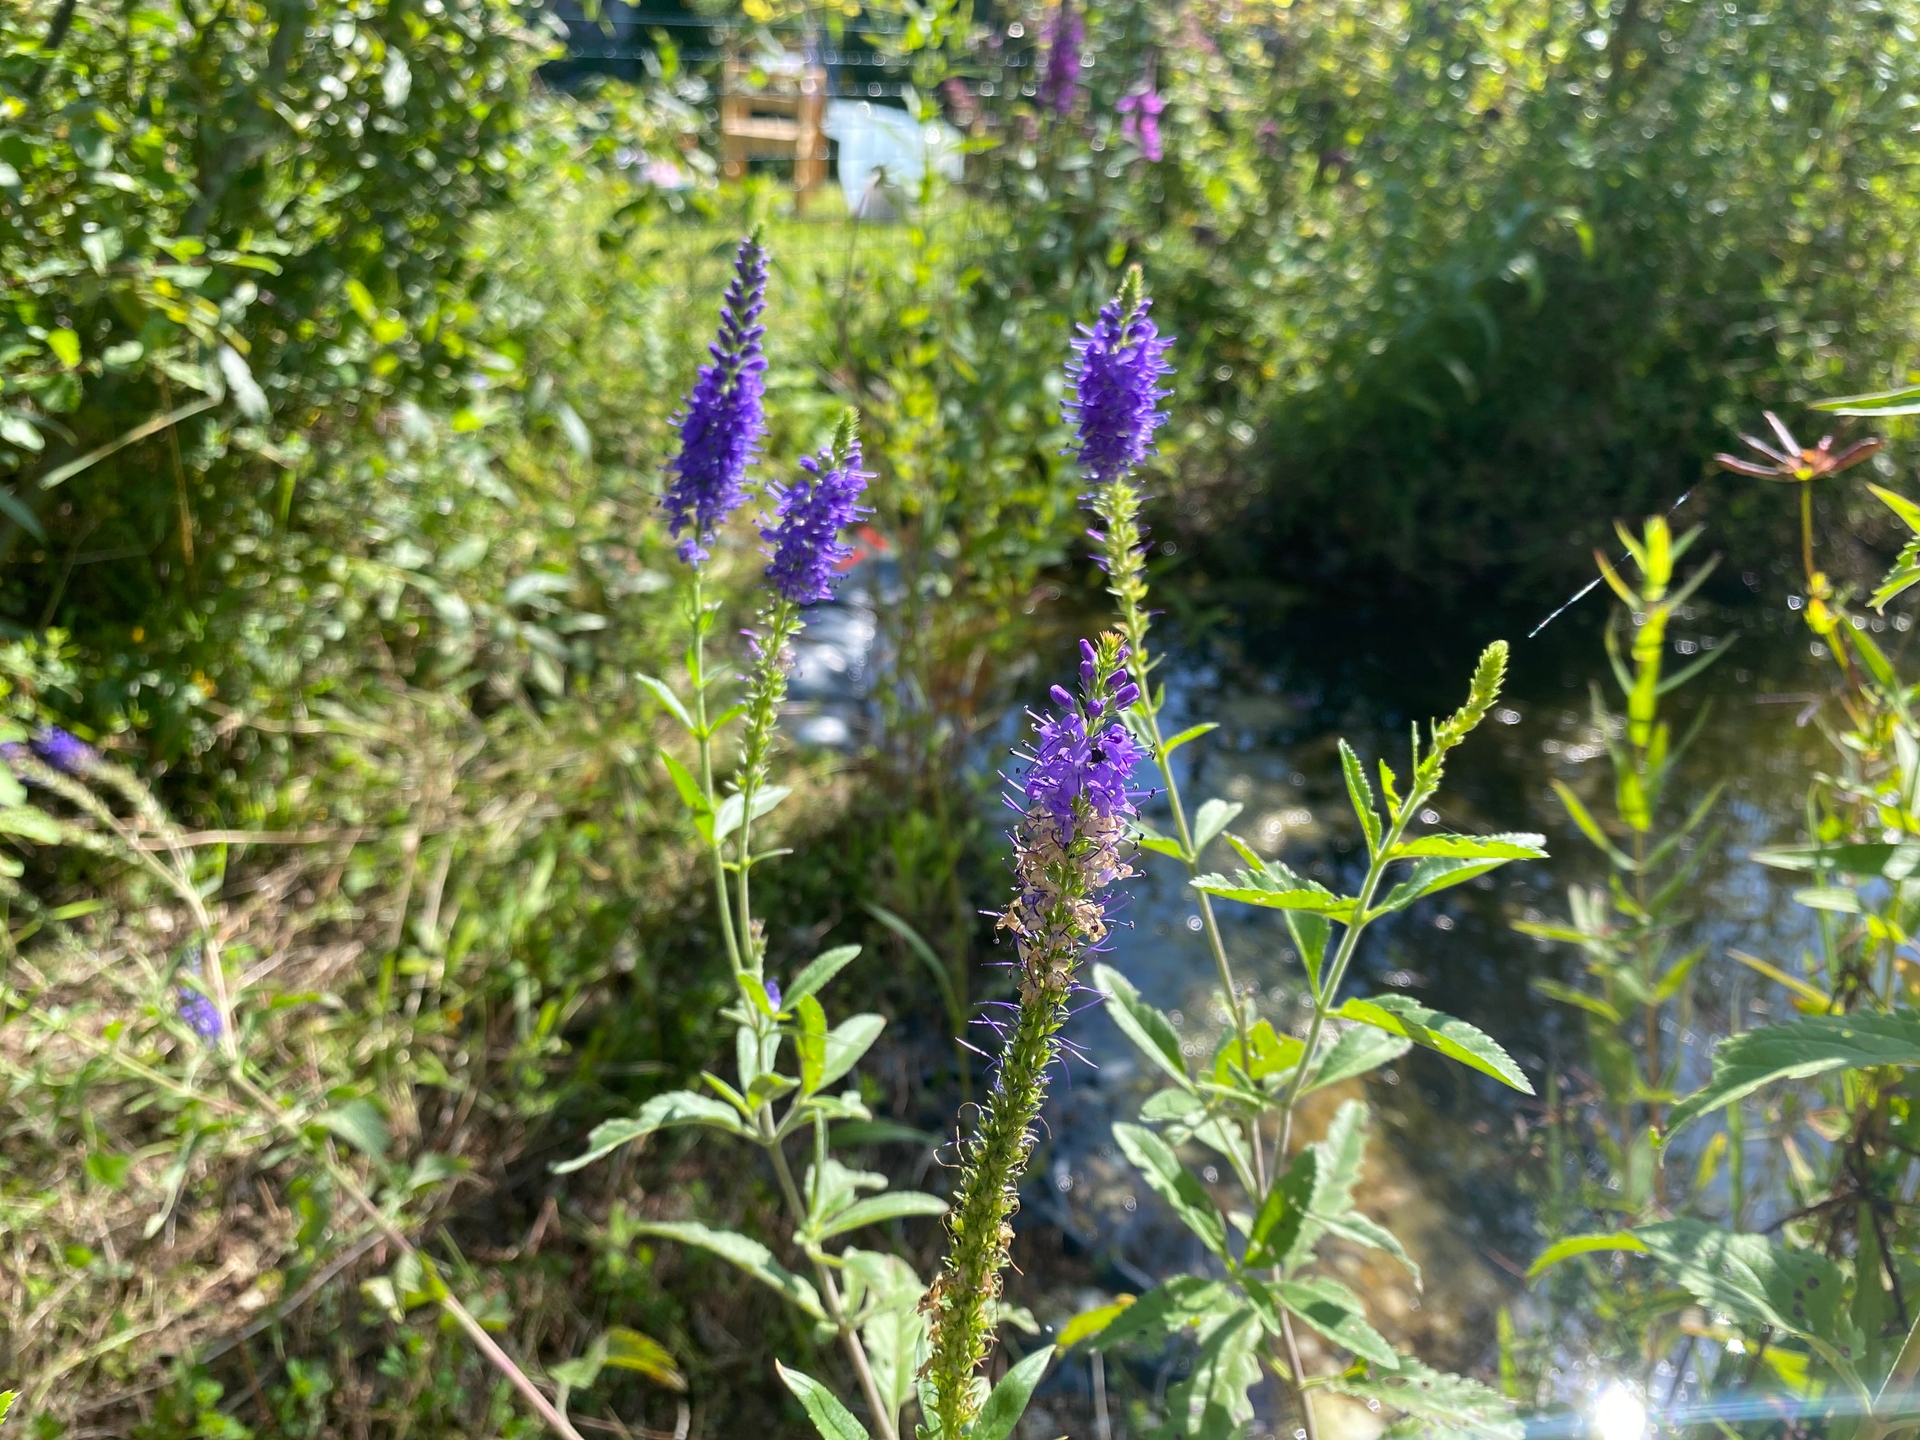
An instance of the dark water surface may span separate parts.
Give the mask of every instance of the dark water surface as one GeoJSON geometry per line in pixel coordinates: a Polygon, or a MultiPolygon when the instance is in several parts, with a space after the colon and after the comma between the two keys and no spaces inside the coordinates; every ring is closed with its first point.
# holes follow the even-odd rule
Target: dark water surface
{"type": "MultiPolygon", "coordinates": [[[[1370,928],[1347,984],[1347,994],[1397,990],[1481,1027],[1513,1054],[1543,1094],[1549,1068],[1576,1094],[1588,1083],[1581,1017],[1530,988],[1536,977],[1581,983],[1578,953],[1515,933],[1515,920],[1565,917],[1567,886],[1605,884],[1605,864],[1567,818],[1549,783],[1566,781],[1602,816],[1611,815],[1611,771],[1590,705],[1589,681],[1604,679],[1608,705],[1620,705],[1600,641],[1601,593],[1528,642],[1516,627],[1508,688],[1494,717],[1456,753],[1437,805],[1439,823],[1461,831],[1535,830],[1547,834],[1550,861],[1511,865],[1370,928]]],[[[1231,828],[1264,852],[1331,885],[1352,884],[1365,852],[1339,774],[1334,742],[1345,735],[1372,771],[1381,755],[1404,774],[1409,722],[1447,713],[1462,700],[1475,653],[1501,630],[1326,616],[1262,643],[1217,636],[1170,659],[1168,734],[1207,718],[1222,728],[1179,752],[1188,811],[1212,795],[1246,806],[1231,828]]],[[[1711,1039],[1787,1011],[1778,989],[1726,956],[1736,946],[1794,970],[1811,928],[1790,897],[1794,882],[1747,859],[1755,846],[1792,841],[1803,823],[1805,782],[1827,755],[1812,709],[1829,678],[1784,590],[1740,606],[1697,605],[1671,627],[1669,671],[1732,641],[1726,657],[1662,703],[1678,735],[1709,705],[1712,711],[1670,790],[1664,822],[1674,824],[1716,783],[1721,829],[1692,889],[1697,915],[1673,953],[1704,944],[1691,1010],[1671,1021],[1662,1049],[1683,1054],[1682,1091],[1700,1083],[1711,1039]]],[[[1509,1306],[1522,1329],[1540,1317],[1520,1274],[1542,1246],[1532,1203],[1547,1175],[1540,1148],[1543,1103],[1418,1050],[1369,1084],[1383,1130],[1362,1189],[1362,1205],[1398,1231],[1427,1271],[1424,1295],[1384,1256],[1352,1263],[1349,1275],[1384,1331],[1438,1363],[1485,1370],[1493,1358],[1496,1309],[1509,1306]]],[[[1049,1320],[1180,1270],[1206,1270],[1205,1256],[1134,1178],[1111,1144],[1110,1127],[1160,1086],[1098,1007],[1076,1016],[1066,1032],[1089,1059],[1054,1090],[1042,1152],[1045,1181],[1029,1187],[1022,1224],[1062,1235],[1070,1262],[1056,1276],[1039,1261],[1014,1292],[1049,1320]]],[[[1170,1011],[1196,1061],[1211,1055],[1228,1025],[1195,905],[1176,862],[1144,854],[1108,958],[1154,1003],[1170,1011]]],[[[1218,907],[1239,981],[1259,986],[1261,1013],[1300,1033],[1309,1012],[1280,914],[1224,902],[1218,907]]],[[[1096,1434],[1083,1419],[1090,1382],[1074,1360],[1052,1389],[1049,1433],[1096,1434]]],[[[1113,1374],[1107,1383],[1134,1394],[1166,1385],[1167,1373],[1113,1374]]],[[[1777,1156],[1751,1145],[1749,1187],[1764,1194],[1777,1156]]],[[[1591,1381],[1570,1357],[1561,1388],[1571,1400],[1591,1381]]],[[[1206,867],[1232,871],[1236,857],[1217,841],[1206,867]]],[[[1890,625],[1880,640],[1897,652],[1905,636],[1890,625]]]]}

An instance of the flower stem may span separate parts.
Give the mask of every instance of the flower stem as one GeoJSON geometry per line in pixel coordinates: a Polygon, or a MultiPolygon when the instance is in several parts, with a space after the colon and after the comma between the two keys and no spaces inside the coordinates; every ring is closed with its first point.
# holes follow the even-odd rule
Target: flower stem
{"type": "MultiPolygon", "coordinates": [[[[695,566],[690,616],[691,637],[687,665],[694,704],[695,736],[698,748],[699,780],[709,816],[718,814],[713,772],[712,747],[713,731],[708,720],[706,694],[713,682],[705,672],[705,639],[713,621],[713,611],[705,604],[702,567],[695,566]]],[[[713,872],[720,927],[732,971],[737,975],[743,968],[740,948],[734,932],[722,843],[717,839],[708,846],[713,872]]]]}

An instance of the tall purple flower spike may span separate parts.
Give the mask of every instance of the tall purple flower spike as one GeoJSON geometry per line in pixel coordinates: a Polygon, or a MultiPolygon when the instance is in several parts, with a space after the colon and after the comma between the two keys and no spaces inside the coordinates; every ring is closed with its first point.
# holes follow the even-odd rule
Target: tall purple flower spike
{"type": "Polygon", "coordinates": [[[1147,160],[1157,162],[1163,159],[1163,150],[1158,119],[1165,108],[1166,101],[1156,92],[1151,78],[1145,78],[1140,87],[1123,96],[1115,107],[1122,117],[1120,128],[1122,138],[1137,145],[1147,160]]]}
{"type": "Polygon", "coordinates": [[[1077,99],[1085,33],[1085,20],[1073,7],[1072,0],[1062,0],[1049,25],[1046,35],[1046,52],[1044,72],[1038,91],[1038,97],[1042,105],[1063,116],[1071,112],[1077,99]]]}
{"type": "Polygon", "coordinates": [[[1118,717],[1139,699],[1139,688],[1122,669],[1114,671],[1101,691],[1095,648],[1083,639],[1080,700],[1056,684],[1050,692],[1060,710],[1036,718],[1037,738],[1031,762],[1020,782],[1025,812],[1042,811],[1063,826],[1072,827],[1076,802],[1084,799],[1089,816],[1100,822],[1133,813],[1135,793],[1130,787],[1131,774],[1146,755],[1118,717]]]}
{"type": "Polygon", "coordinates": [[[840,531],[870,511],[858,504],[869,476],[861,470],[862,452],[851,423],[844,423],[832,446],[800,461],[801,474],[789,484],[774,487],[776,506],[772,523],[762,528],[761,535],[771,546],[767,577],[778,594],[795,605],[807,605],[831,598],[837,566],[852,554],[852,547],[840,539],[840,531]]]}
{"type": "Polygon", "coordinates": [[[1102,308],[1093,327],[1080,326],[1081,338],[1073,341],[1074,356],[1066,366],[1072,393],[1064,407],[1065,417],[1076,426],[1078,457],[1085,476],[1097,488],[1129,473],[1153,452],[1155,431],[1167,420],[1158,403],[1172,393],[1157,383],[1173,369],[1164,358],[1173,340],[1160,338],[1149,314],[1152,302],[1142,297],[1129,304],[1129,286],[1102,308]]]}
{"type": "Polygon", "coordinates": [[[765,330],[758,320],[765,306],[768,254],[755,236],[742,239],[736,253],[734,277],[722,303],[718,334],[709,348],[711,363],[702,367],[678,421],[681,449],[669,467],[674,475],[662,500],[682,561],[696,565],[704,562],[716,531],[747,496],[746,471],[756,456],[765,425],[763,405],[765,360],[762,345],[765,330]]]}

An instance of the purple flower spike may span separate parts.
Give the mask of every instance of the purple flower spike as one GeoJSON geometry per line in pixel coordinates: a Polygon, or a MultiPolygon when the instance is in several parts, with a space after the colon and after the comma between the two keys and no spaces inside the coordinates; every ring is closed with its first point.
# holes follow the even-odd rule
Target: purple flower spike
{"type": "Polygon", "coordinates": [[[1072,0],[1064,0],[1050,22],[1046,34],[1046,57],[1043,77],[1037,93],[1040,103],[1062,117],[1072,112],[1078,93],[1085,33],[1084,18],[1073,8],[1072,0]]]}
{"type": "Polygon", "coordinates": [[[85,773],[98,763],[99,757],[95,750],[69,732],[56,726],[45,726],[38,731],[32,740],[32,749],[47,765],[69,776],[78,776],[85,773]]]}
{"type": "Polygon", "coordinates": [[[211,1043],[220,1037],[222,1029],[218,1008],[205,996],[184,986],[179,988],[179,1017],[203,1042],[211,1043]]]}
{"type": "Polygon", "coordinates": [[[755,458],[765,427],[763,408],[765,357],[761,348],[765,329],[758,322],[765,305],[768,254],[754,236],[741,240],[735,259],[735,274],[722,305],[718,335],[710,347],[711,363],[702,367],[678,421],[681,449],[670,465],[674,477],[661,501],[670,518],[670,534],[681,538],[677,551],[684,562],[702,564],[717,530],[746,497],[746,470],[755,458]]]}
{"type": "Polygon", "coordinates": [[[1158,403],[1172,393],[1157,384],[1173,368],[1163,359],[1173,340],[1160,338],[1148,314],[1152,302],[1143,297],[1130,307],[1124,294],[1105,304],[1092,328],[1081,326],[1082,337],[1072,343],[1075,353],[1066,370],[1073,392],[1064,407],[1065,417],[1076,426],[1079,461],[1089,481],[1098,488],[1131,472],[1153,452],[1155,431],[1167,420],[1158,403]]]}
{"type": "Polygon", "coordinates": [[[772,523],[763,527],[760,535],[771,545],[767,577],[778,594],[794,605],[808,605],[831,598],[837,567],[853,553],[852,547],[839,539],[840,530],[871,512],[858,503],[870,475],[860,469],[862,457],[858,438],[850,419],[844,421],[833,445],[816,456],[800,460],[801,475],[788,485],[774,487],[776,508],[772,523]]]}
{"type": "Polygon", "coordinates": [[[1117,102],[1116,108],[1122,117],[1120,128],[1122,138],[1138,146],[1146,160],[1157,162],[1164,158],[1158,118],[1165,109],[1165,100],[1156,92],[1151,77],[1142,81],[1141,87],[1129,93],[1117,102]]]}

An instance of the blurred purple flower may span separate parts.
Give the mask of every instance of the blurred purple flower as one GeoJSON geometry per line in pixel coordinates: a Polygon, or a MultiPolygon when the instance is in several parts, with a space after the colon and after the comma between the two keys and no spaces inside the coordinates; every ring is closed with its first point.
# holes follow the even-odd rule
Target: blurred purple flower
{"type": "Polygon", "coordinates": [[[766,976],[763,982],[769,1001],[776,1012],[782,1007],[782,991],[778,980],[771,976],[766,976]]]}
{"type": "Polygon", "coordinates": [[[1159,126],[1159,117],[1165,108],[1165,101],[1155,90],[1152,77],[1143,78],[1140,87],[1121,98],[1116,107],[1122,118],[1120,129],[1122,138],[1138,146],[1147,160],[1157,162],[1164,158],[1159,126]]]}
{"type": "Polygon", "coordinates": [[[836,567],[853,553],[851,546],[838,539],[840,530],[870,512],[858,503],[869,475],[861,470],[862,451],[852,427],[844,426],[834,445],[800,461],[801,475],[789,484],[773,486],[776,506],[772,523],[763,527],[760,535],[772,546],[766,574],[777,593],[794,605],[807,605],[831,598],[836,567]]]}
{"type": "Polygon", "coordinates": [[[670,518],[670,533],[680,539],[679,558],[694,565],[704,561],[715,532],[746,497],[746,470],[754,459],[765,428],[763,406],[765,358],[761,347],[765,329],[758,322],[765,305],[768,253],[752,235],[740,241],[735,261],[735,274],[723,302],[718,334],[709,348],[713,362],[702,367],[678,421],[681,449],[669,467],[675,475],[661,501],[670,518]]]}
{"type": "Polygon", "coordinates": [[[32,740],[32,751],[50,767],[70,776],[81,776],[99,762],[99,756],[94,749],[66,730],[52,725],[41,727],[32,740]]]}
{"type": "Polygon", "coordinates": [[[218,1039],[223,1030],[218,1009],[209,998],[192,989],[183,986],[178,988],[179,1006],[179,1017],[202,1041],[210,1043],[218,1039]]]}
{"type": "Polygon", "coordinates": [[[1050,21],[1045,35],[1046,53],[1043,78],[1038,88],[1038,97],[1042,105],[1064,117],[1072,111],[1078,94],[1085,30],[1084,18],[1073,8],[1072,0],[1064,0],[1050,21]]]}
{"type": "Polygon", "coordinates": [[[1075,354],[1066,367],[1072,393],[1064,407],[1065,417],[1076,426],[1079,458],[1083,473],[1098,488],[1136,468],[1152,452],[1155,432],[1166,420],[1158,404],[1171,393],[1157,384],[1173,368],[1163,359],[1173,340],[1160,338],[1149,314],[1152,302],[1142,296],[1129,308],[1125,288],[1122,295],[1104,305],[1093,327],[1080,326],[1082,337],[1072,342],[1075,354]]]}

